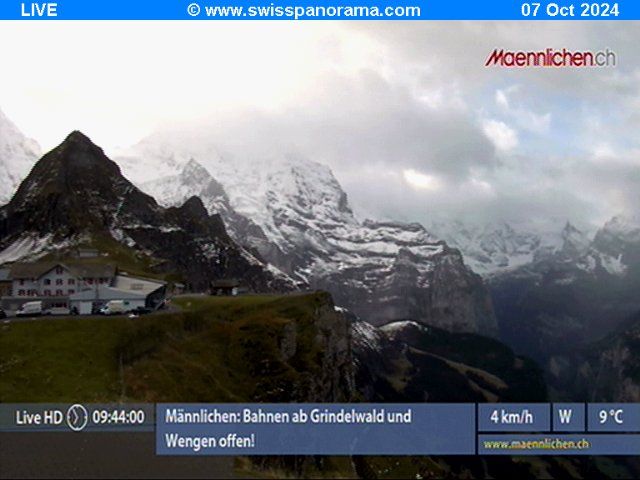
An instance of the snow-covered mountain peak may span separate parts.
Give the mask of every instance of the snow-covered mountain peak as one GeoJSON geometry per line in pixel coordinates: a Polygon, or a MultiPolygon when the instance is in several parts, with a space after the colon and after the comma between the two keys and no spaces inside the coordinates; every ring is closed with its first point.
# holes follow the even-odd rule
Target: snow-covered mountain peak
{"type": "Polygon", "coordinates": [[[41,154],[40,147],[34,140],[27,138],[5,114],[0,109],[0,177],[2,180],[0,184],[0,205],[8,202],[20,183],[27,175],[41,154]]]}
{"type": "Polygon", "coordinates": [[[195,159],[191,159],[185,163],[182,169],[181,173],[184,177],[193,179],[194,180],[198,179],[202,177],[210,177],[212,178],[208,171],[199,163],[195,159]]]}
{"type": "Polygon", "coordinates": [[[483,331],[489,334],[495,333],[495,319],[487,293],[479,278],[465,267],[457,251],[449,249],[418,224],[358,220],[350,208],[347,196],[329,167],[297,154],[265,152],[260,157],[225,153],[205,140],[181,142],[155,136],[153,140],[142,141],[136,148],[142,150],[136,155],[120,160],[125,173],[136,180],[142,189],[166,205],[179,204],[187,194],[200,196],[210,213],[220,213],[231,237],[303,284],[330,291],[336,300],[367,320],[381,322],[397,318],[413,318],[454,330],[483,331]],[[161,178],[149,178],[149,172],[174,172],[161,178]],[[166,163],[155,168],[156,161],[166,163]],[[147,175],[136,176],[136,171],[147,175]]]}
{"type": "MultiPolygon", "coordinates": [[[[148,138],[117,159],[126,175],[162,203],[171,204],[184,197],[184,191],[189,191],[193,194],[201,194],[203,182],[210,183],[212,178],[221,185],[232,209],[258,225],[280,249],[286,250],[291,247],[290,231],[286,231],[288,226],[320,218],[324,228],[357,222],[348,205],[347,197],[329,168],[300,156],[289,154],[276,155],[270,154],[258,159],[221,153],[216,145],[198,144],[176,145],[176,141],[154,137],[155,141],[148,138]]],[[[214,205],[204,197],[204,204],[209,208],[214,205]]]]}
{"type": "Polygon", "coordinates": [[[437,222],[430,227],[435,234],[463,252],[465,263],[471,267],[474,271],[482,275],[490,275],[516,268],[531,262],[539,250],[557,243],[555,240],[514,227],[510,223],[502,222],[479,224],[466,223],[459,221],[451,222],[437,222]]]}
{"type": "Polygon", "coordinates": [[[561,233],[561,238],[563,243],[560,251],[567,256],[575,258],[587,252],[591,244],[591,240],[587,234],[577,228],[568,221],[561,233]]]}
{"type": "Polygon", "coordinates": [[[508,273],[521,267],[559,255],[564,259],[577,259],[590,251],[593,235],[578,228],[570,221],[554,221],[541,226],[533,226],[525,223],[491,222],[483,224],[466,223],[458,220],[449,222],[434,222],[430,229],[453,246],[461,250],[465,261],[474,271],[486,277],[508,273]]]}
{"type": "Polygon", "coordinates": [[[637,216],[625,216],[621,215],[612,218],[597,232],[592,243],[592,249],[604,257],[609,259],[608,263],[614,265],[616,271],[624,273],[630,265],[640,262],[640,218],[637,216]]]}
{"type": "Polygon", "coordinates": [[[620,215],[614,217],[606,223],[599,233],[600,234],[606,235],[617,238],[620,240],[627,242],[636,242],[640,241],[640,216],[628,216],[620,215]]]}

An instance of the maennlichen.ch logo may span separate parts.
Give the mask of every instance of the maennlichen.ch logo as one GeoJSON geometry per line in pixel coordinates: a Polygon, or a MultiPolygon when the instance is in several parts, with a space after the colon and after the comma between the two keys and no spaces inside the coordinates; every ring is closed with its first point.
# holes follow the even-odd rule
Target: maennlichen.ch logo
{"type": "Polygon", "coordinates": [[[497,66],[507,68],[605,68],[616,67],[618,62],[617,53],[608,48],[598,51],[575,51],[564,48],[558,50],[552,48],[548,48],[544,50],[533,51],[497,49],[496,47],[486,60],[485,67],[497,66]]]}

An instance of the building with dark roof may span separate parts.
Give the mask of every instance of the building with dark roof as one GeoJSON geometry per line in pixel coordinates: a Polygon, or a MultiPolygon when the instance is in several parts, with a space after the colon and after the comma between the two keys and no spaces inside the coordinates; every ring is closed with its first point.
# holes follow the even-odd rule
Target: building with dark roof
{"type": "Polygon", "coordinates": [[[26,302],[42,300],[43,308],[60,307],[68,308],[82,314],[90,314],[107,302],[113,300],[121,301],[132,308],[141,307],[155,309],[162,305],[166,297],[166,283],[155,279],[132,276],[119,272],[115,265],[96,262],[78,260],[67,262],[56,261],[12,264],[9,268],[0,270],[0,286],[5,285],[1,305],[5,310],[16,311],[26,302]]]}
{"type": "Polygon", "coordinates": [[[2,304],[5,309],[16,310],[25,302],[39,300],[43,301],[46,306],[57,307],[69,307],[69,296],[81,291],[102,285],[107,286],[112,284],[117,273],[117,269],[113,264],[85,263],[71,264],[52,261],[52,262],[16,263],[9,267],[8,279],[11,283],[10,291],[3,295],[2,304]]]}

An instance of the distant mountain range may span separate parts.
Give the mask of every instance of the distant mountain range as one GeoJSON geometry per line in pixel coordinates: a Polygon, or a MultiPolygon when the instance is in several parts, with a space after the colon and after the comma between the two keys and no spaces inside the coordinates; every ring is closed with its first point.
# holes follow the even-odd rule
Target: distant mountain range
{"type": "Polygon", "coordinates": [[[551,355],[588,344],[614,331],[630,316],[640,311],[640,297],[637,293],[640,289],[640,223],[631,218],[616,217],[608,222],[590,238],[568,224],[559,236],[560,241],[555,248],[539,249],[528,263],[487,276],[501,331],[500,338],[518,351],[532,356],[545,363],[551,355]]]}
{"type": "Polygon", "coordinates": [[[529,228],[525,225],[513,225],[505,222],[478,224],[455,221],[437,221],[432,223],[429,228],[433,232],[464,253],[465,261],[474,271],[485,277],[489,277],[511,271],[535,261],[554,252],[574,246],[580,249],[584,248],[588,243],[587,235],[580,231],[567,221],[565,226],[547,227],[543,233],[538,229],[529,228]]]}
{"type": "Polygon", "coordinates": [[[477,332],[495,336],[497,328],[489,294],[480,277],[465,266],[460,252],[429,234],[421,225],[357,219],[350,207],[347,196],[329,168],[304,158],[288,156],[268,156],[258,159],[233,158],[220,154],[214,146],[194,146],[193,142],[171,143],[165,138],[151,137],[117,161],[138,186],[166,206],[178,205],[193,193],[199,196],[210,213],[220,213],[232,238],[304,285],[329,291],[339,305],[347,308],[369,322],[380,324],[394,319],[407,318],[453,331],[477,332]],[[163,177],[152,179],[154,171],[163,172],[163,177]]]}
{"type": "MultiPolygon", "coordinates": [[[[497,336],[515,349],[545,362],[558,352],[585,345],[612,332],[623,321],[640,310],[636,293],[640,282],[640,222],[634,218],[615,217],[594,234],[586,234],[570,223],[544,234],[504,223],[475,226],[456,221],[433,223],[427,230],[418,224],[361,220],[352,211],[346,194],[328,167],[298,156],[235,157],[221,152],[201,137],[182,141],[169,135],[153,135],[115,159],[128,179],[123,191],[110,198],[117,203],[131,187],[149,206],[146,213],[136,212],[126,214],[147,216],[155,209],[183,214],[185,208],[197,217],[212,216],[243,258],[297,288],[327,289],[338,303],[364,319],[378,325],[404,318],[455,332],[472,332],[497,336]]],[[[154,245],[145,242],[141,234],[112,211],[96,213],[97,204],[90,208],[91,215],[61,217],[61,208],[71,195],[69,183],[55,205],[48,200],[36,205],[30,189],[42,191],[47,176],[34,170],[32,177],[0,215],[26,224],[15,227],[5,222],[1,242],[0,263],[35,255],[53,247],[63,247],[68,238],[55,230],[64,225],[70,235],[79,236],[83,229],[99,220],[111,236],[126,244],[153,250],[154,245]],[[18,220],[17,213],[26,201],[26,211],[42,208],[44,212],[18,220]]],[[[1,158],[0,168],[9,168],[16,173],[0,186],[10,195],[15,182],[26,177],[38,149],[2,115],[0,129],[9,133],[0,140],[1,152],[13,152],[17,161],[1,158]]],[[[83,171],[84,183],[76,191],[85,191],[90,202],[90,184],[103,189],[106,177],[115,175],[113,168],[98,175],[83,171]]],[[[154,216],[158,230],[183,220],[154,216]]],[[[73,204],[71,209],[79,214],[83,207],[73,204]]],[[[139,225],[152,224],[136,219],[139,225]]]]}
{"type": "Polygon", "coordinates": [[[433,224],[432,230],[438,232],[450,243],[464,252],[466,263],[483,276],[491,291],[500,330],[500,338],[517,351],[532,356],[546,365],[551,356],[582,348],[615,331],[627,319],[640,311],[640,225],[640,219],[632,217],[616,216],[594,232],[584,232],[568,222],[562,227],[542,233],[504,223],[479,226],[472,226],[459,222],[433,224]]]}

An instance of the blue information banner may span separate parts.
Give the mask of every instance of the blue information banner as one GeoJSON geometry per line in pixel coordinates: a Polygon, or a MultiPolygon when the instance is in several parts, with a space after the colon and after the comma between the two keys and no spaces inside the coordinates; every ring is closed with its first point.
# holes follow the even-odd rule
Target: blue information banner
{"type": "Polygon", "coordinates": [[[98,2],[83,0],[58,0],[46,2],[26,2],[11,0],[1,0],[0,5],[0,20],[264,20],[483,20],[640,20],[640,3],[636,0],[610,1],[556,0],[525,1],[519,0],[464,1],[438,0],[301,0],[297,1],[285,0],[171,0],[167,1],[135,0],[113,0],[106,2],[98,2]]]}
{"type": "Polygon", "coordinates": [[[156,453],[162,455],[503,455],[640,455],[640,404],[580,403],[429,404],[254,404],[74,404],[40,403],[0,404],[0,433],[61,432],[76,435],[88,432],[155,432],[156,453]]]}
{"type": "Polygon", "coordinates": [[[160,455],[427,455],[474,455],[476,446],[475,417],[475,405],[470,404],[213,404],[158,404],[156,408],[156,453],[160,455]]]}

